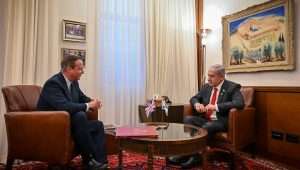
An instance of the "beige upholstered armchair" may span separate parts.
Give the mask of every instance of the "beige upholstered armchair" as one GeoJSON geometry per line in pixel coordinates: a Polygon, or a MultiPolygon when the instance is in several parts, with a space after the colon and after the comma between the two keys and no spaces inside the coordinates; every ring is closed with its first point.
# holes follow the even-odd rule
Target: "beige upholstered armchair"
{"type": "MultiPolygon", "coordinates": [[[[253,107],[254,89],[252,88],[246,87],[242,87],[241,92],[244,98],[245,104],[245,106],[243,110],[231,109],[229,115],[229,117],[228,132],[221,132],[216,134],[214,140],[211,141],[210,144],[219,147],[230,150],[231,151],[235,151],[240,149],[254,142],[255,138],[255,108],[253,107]]],[[[192,107],[190,104],[186,104],[184,108],[184,115],[191,115],[192,113],[192,107]]]]}
{"type": "MultiPolygon", "coordinates": [[[[3,87],[2,90],[6,107],[7,113],[4,113],[7,133],[8,144],[7,169],[11,169],[14,159],[41,161],[48,162],[49,165],[56,165],[66,167],[71,159],[76,155],[74,151],[74,143],[71,135],[70,122],[70,118],[68,113],[64,111],[37,111],[36,107],[39,96],[41,92],[41,87],[34,85],[18,85],[14,86],[3,87]]],[[[97,111],[96,111],[88,113],[88,118],[95,120],[99,117],[97,111]]]]}

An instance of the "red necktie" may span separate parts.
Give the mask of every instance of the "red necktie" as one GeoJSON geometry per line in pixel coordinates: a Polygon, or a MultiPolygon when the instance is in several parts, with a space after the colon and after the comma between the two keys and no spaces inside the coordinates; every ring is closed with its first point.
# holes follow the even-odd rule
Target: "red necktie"
{"type": "MultiPolygon", "coordinates": [[[[210,104],[215,105],[216,103],[217,93],[218,89],[216,88],[213,89],[213,94],[211,99],[210,104]]],[[[211,116],[213,112],[211,111],[207,111],[206,113],[206,117],[210,122],[211,120],[211,116]]]]}

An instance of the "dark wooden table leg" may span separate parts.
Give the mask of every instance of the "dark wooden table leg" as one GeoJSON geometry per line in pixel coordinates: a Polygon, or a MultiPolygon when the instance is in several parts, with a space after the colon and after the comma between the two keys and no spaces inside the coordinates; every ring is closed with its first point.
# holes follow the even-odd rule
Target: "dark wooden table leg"
{"type": "Polygon", "coordinates": [[[154,146],[150,144],[148,146],[148,163],[147,161],[148,165],[148,170],[153,170],[153,160],[154,146]]]}

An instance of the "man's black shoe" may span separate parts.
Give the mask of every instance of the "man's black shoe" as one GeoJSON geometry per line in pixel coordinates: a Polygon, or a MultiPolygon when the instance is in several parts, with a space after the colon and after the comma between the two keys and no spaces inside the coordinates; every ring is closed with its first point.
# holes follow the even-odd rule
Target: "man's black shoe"
{"type": "Polygon", "coordinates": [[[187,161],[189,157],[190,156],[185,156],[175,155],[173,156],[167,157],[167,160],[166,160],[168,164],[179,165],[182,163],[187,161]]]}
{"type": "Polygon", "coordinates": [[[106,163],[101,163],[95,160],[96,159],[92,159],[89,161],[88,162],[86,166],[86,169],[89,170],[103,170],[108,168],[108,164],[106,163]]]}
{"type": "Polygon", "coordinates": [[[181,168],[186,169],[186,168],[190,168],[200,165],[201,162],[200,155],[194,155],[190,157],[189,158],[186,162],[182,163],[181,164],[181,168]]]}

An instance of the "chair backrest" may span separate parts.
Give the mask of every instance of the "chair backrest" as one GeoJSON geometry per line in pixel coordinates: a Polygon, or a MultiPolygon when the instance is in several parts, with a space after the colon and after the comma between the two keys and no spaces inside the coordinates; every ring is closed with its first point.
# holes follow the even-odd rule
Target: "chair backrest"
{"type": "Polygon", "coordinates": [[[7,86],[2,88],[2,92],[3,94],[7,112],[22,111],[33,111],[37,110],[37,104],[41,91],[41,87],[36,85],[16,85],[14,86],[7,86]]]}
{"type": "Polygon", "coordinates": [[[244,98],[245,107],[248,107],[253,106],[254,94],[254,88],[250,87],[242,87],[241,90],[241,92],[244,98]]]}

